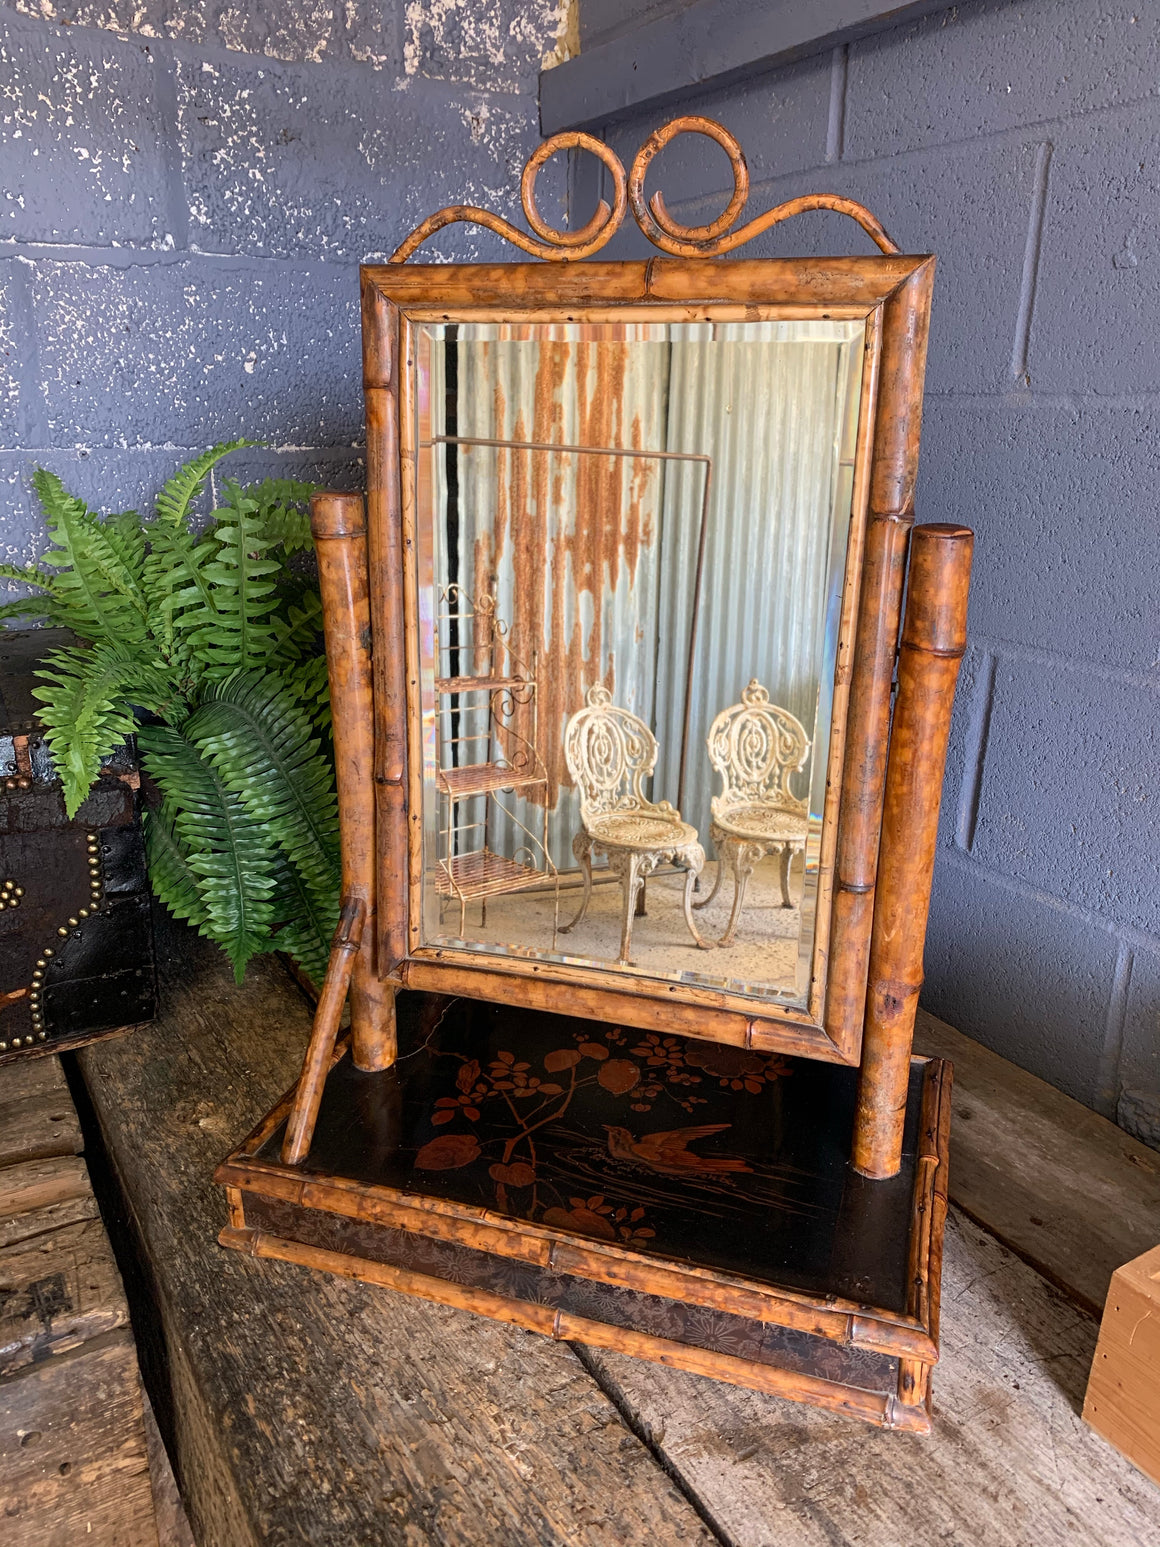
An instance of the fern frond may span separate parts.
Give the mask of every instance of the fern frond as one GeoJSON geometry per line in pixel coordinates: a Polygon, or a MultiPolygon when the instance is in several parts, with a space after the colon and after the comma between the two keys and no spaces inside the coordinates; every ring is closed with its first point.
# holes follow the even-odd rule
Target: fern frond
{"type": "Polygon", "coordinates": [[[113,752],[136,728],[135,706],[168,718],[184,717],[185,708],[180,691],[163,666],[142,649],[101,644],[91,648],[69,647],[53,651],[41,664],[32,694],[43,705],[38,714],[63,785],[67,813],[71,819],[84,801],[99,772],[101,760],[113,752]]]}
{"type": "Polygon", "coordinates": [[[42,556],[42,563],[57,571],[54,594],[72,610],[78,620],[75,626],[86,638],[114,640],[145,637],[149,612],[140,588],[140,577],[123,563],[99,516],[81,500],[68,494],[58,476],[40,467],[32,477],[54,546],[42,556]]]}
{"type": "Polygon", "coordinates": [[[143,727],[138,737],[149,771],[172,806],[176,834],[185,850],[188,866],[197,878],[207,917],[200,929],[226,950],[240,983],[250,956],[271,948],[270,927],[273,918],[274,860],[265,826],[252,818],[212,765],[186,737],[165,725],[143,727]]]}
{"type": "Polygon", "coordinates": [[[172,530],[186,525],[191,504],[199,495],[212,468],[224,457],[234,451],[258,443],[245,439],[239,439],[215,445],[188,462],[171,478],[166,482],[156,504],[156,521],[172,530]]]}
{"type": "Polygon", "coordinates": [[[254,820],[265,823],[278,845],[301,874],[313,895],[322,900],[337,895],[340,882],[337,810],[333,769],[322,753],[308,715],[278,673],[238,672],[224,681],[207,684],[202,702],[187,722],[186,733],[213,764],[229,788],[237,794],[254,820]]]}
{"type": "Polygon", "coordinates": [[[274,636],[269,617],[277,605],[276,585],[270,577],[282,568],[276,560],[263,557],[271,544],[261,533],[253,502],[232,479],[226,486],[226,506],[215,513],[215,523],[198,547],[210,550],[208,559],[200,565],[200,575],[211,587],[215,614],[212,623],[189,634],[190,648],[208,670],[223,677],[234,670],[255,667],[268,655],[274,636]]]}
{"type": "Polygon", "coordinates": [[[318,984],[322,983],[328,966],[330,942],[338,921],[340,899],[338,888],[323,899],[306,885],[301,875],[282,852],[278,850],[275,873],[275,889],[272,899],[275,920],[274,945],[291,955],[318,984]]]}
{"type": "Polygon", "coordinates": [[[99,774],[101,760],[113,752],[136,728],[135,716],[122,697],[125,663],[103,651],[77,649],[56,650],[39,668],[37,685],[31,692],[43,704],[39,714],[63,786],[67,815],[73,818],[99,774]]]}
{"type": "Polygon", "coordinates": [[[322,637],[322,612],[321,601],[317,591],[308,591],[301,597],[301,603],[287,602],[272,619],[272,642],[267,659],[269,664],[280,666],[319,656],[322,637]]]}
{"type": "Polygon", "coordinates": [[[288,479],[269,478],[257,484],[248,486],[246,492],[255,502],[257,516],[262,532],[272,544],[280,545],[288,555],[298,551],[313,549],[313,541],[310,525],[309,502],[319,485],[288,479]]]}
{"type": "Polygon", "coordinates": [[[190,866],[188,846],[177,834],[174,804],[170,798],[166,796],[159,809],[144,812],[144,836],[151,887],[155,895],[175,917],[191,924],[205,934],[210,916],[201,892],[201,881],[190,866]]]}

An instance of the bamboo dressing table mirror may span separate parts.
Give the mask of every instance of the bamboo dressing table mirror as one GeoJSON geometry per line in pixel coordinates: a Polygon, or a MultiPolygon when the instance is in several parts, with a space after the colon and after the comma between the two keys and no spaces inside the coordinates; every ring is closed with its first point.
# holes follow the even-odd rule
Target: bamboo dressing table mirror
{"type": "Polygon", "coordinates": [[[749,185],[740,147],[718,124],[685,117],[654,133],[627,174],[608,147],[581,132],[555,136],[531,157],[523,178],[528,234],[483,210],[457,205],[427,219],[386,264],[361,270],[369,495],[317,496],[313,513],[326,627],[342,837],[343,908],[300,1082],[217,1171],[231,1204],[223,1244],[364,1279],[561,1337],[603,1345],[900,1428],[925,1432],[936,1346],[951,1071],[911,1053],[950,711],[963,644],[972,535],[960,527],[912,525],[933,257],[901,255],[869,211],[834,195],[801,197],[737,227],[749,185]],[[731,158],[736,192],[719,220],[686,229],[643,190],[650,160],[682,131],[708,134],[731,158]],[[879,250],[864,258],[718,261],[782,219],[818,208],[852,217],[879,250]],[[534,178],[552,153],[578,146],[604,161],[615,194],[581,231],[555,232],[535,207],[534,178]],[[459,219],[488,226],[542,262],[404,266],[429,235],[459,219]],[[647,262],[591,262],[629,210],[661,255],[647,262]]]}

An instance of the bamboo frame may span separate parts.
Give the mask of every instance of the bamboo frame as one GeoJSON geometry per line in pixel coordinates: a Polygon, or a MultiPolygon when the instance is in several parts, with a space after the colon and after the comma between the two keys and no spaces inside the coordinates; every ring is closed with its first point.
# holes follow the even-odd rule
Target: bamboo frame
{"type": "MultiPolygon", "coordinates": [[[[855,499],[873,511],[876,503],[887,513],[867,525],[856,510],[852,524],[840,622],[816,931],[806,1009],[602,968],[485,957],[480,953],[423,944],[420,936],[421,771],[412,758],[405,796],[391,791],[408,856],[408,897],[383,898],[380,936],[396,942],[389,956],[400,982],[506,1001],[514,994],[543,1008],[678,1030],[684,1021],[698,1036],[845,1063],[857,1063],[871,928],[882,780],[866,785],[864,770],[884,769],[892,667],[909,507],[897,514],[887,510],[912,490],[933,259],[893,256],[808,262],[743,260],[728,264],[660,259],[649,264],[394,267],[363,268],[367,379],[398,337],[403,369],[368,402],[368,436],[384,436],[387,415],[398,435],[398,491],[370,483],[372,545],[401,572],[408,685],[402,697],[379,709],[380,735],[393,747],[416,741],[419,717],[415,562],[415,429],[410,386],[418,328],[463,314],[461,297],[475,315],[507,320],[580,320],[615,301],[611,313],[622,320],[797,314],[829,319],[838,313],[863,317],[867,324],[864,395],[856,446],[855,499]],[[853,906],[843,906],[843,888],[858,887],[853,906]],[[853,971],[828,965],[853,960],[853,971]]],[[[398,572],[373,597],[377,617],[396,613],[398,572]]],[[[384,480],[390,476],[385,438],[370,457],[384,480]]]]}

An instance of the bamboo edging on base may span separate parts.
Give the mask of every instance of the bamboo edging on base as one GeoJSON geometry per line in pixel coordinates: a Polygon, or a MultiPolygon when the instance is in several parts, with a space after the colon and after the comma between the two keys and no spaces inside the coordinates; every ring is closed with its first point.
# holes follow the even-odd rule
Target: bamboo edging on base
{"type": "Polygon", "coordinates": [[[549,1307],[513,1300],[488,1290],[453,1283],[405,1269],[299,1243],[256,1230],[227,1226],[219,1233],[219,1243],[257,1258],[282,1260],[380,1286],[520,1326],[559,1341],[574,1341],[626,1354],[868,1421],[881,1427],[927,1434],[931,1424],[926,1406],[911,1406],[893,1397],[862,1391],[806,1374],[793,1373],[732,1356],[617,1327],[549,1307]]]}

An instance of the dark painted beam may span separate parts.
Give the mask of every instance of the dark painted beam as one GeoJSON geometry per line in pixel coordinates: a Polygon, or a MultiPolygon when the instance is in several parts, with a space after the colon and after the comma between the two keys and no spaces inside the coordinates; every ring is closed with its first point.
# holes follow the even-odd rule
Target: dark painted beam
{"type": "Polygon", "coordinates": [[[661,16],[620,37],[586,51],[540,76],[541,127],[546,136],[568,128],[600,126],[643,107],[663,106],[706,86],[723,86],[792,61],[948,7],[947,0],[913,0],[888,6],[877,0],[696,0],[684,10],[661,16]]]}

